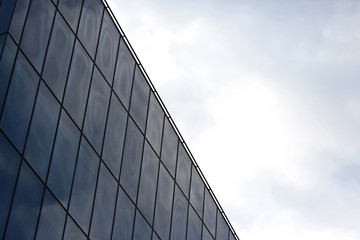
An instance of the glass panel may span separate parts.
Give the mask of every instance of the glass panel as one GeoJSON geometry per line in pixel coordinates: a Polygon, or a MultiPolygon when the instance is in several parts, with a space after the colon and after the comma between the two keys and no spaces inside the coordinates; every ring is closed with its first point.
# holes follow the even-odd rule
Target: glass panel
{"type": "Polygon", "coordinates": [[[162,164],[160,167],[158,187],[155,214],[154,227],[161,239],[169,239],[169,234],[171,218],[171,213],[173,196],[173,192],[174,182],[169,173],[165,169],[162,164]]]}
{"type": "Polygon", "coordinates": [[[229,228],[228,227],[225,220],[224,219],[222,215],[218,211],[217,218],[217,224],[216,239],[228,239],[229,228]]]}
{"type": "Polygon", "coordinates": [[[23,161],[16,190],[9,220],[5,239],[33,239],[39,212],[43,191],[43,185],[40,181],[32,171],[28,165],[23,161]]]}
{"type": "Polygon", "coordinates": [[[157,180],[158,173],[159,161],[156,155],[146,141],[144,152],[142,166],[141,176],[138,201],[137,205],[140,210],[147,220],[152,224],[154,211],[155,199],[157,180]]]}
{"type": "Polygon", "coordinates": [[[145,130],[146,116],[147,112],[150,89],[150,88],[143,75],[138,67],[136,67],[136,68],[133,87],[131,101],[130,114],[138,125],[142,132],[146,131],[145,130]]]}
{"type": "Polygon", "coordinates": [[[66,208],[68,204],[69,197],[74,170],[80,136],[80,133],[76,126],[64,111],[62,111],[53,152],[53,156],[52,160],[47,184],[55,195],[66,208]]]}
{"type": "Polygon", "coordinates": [[[115,219],[114,227],[113,232],[113,240],[122,239],[131,239],[133,226],[133,222],[135,213],[135,207],[131,201],[124,192],[120,186],[119,188],[115,219]]]}
{"type": "Polygon", "coordinates": [[[142,151],[144,142],[144,138],[134,123],[131,119],[129,119],[127,129],[124,153],[121,172],[120,183],[124,188],[134,202],[136,201],[136,197],[139,179],[139,174],[142,155],[142,151]]]}
{"type": "Polygon", "coordinates": [[[204,214],[204,222],[207,226],[213,236],[215,236],[216,215],[217,206],[216,205],[208,190],[206,188],[205,190],[205,195],[204,214]]]}
{"type": "Polygon", "coordinates": [[[124,138],[127,118],[127,114],[125,110],[116,97],[113,94],[112,97],[110,106],[110,110],[108,118],[107,129],[105,136],[103,152],[103,158],[105,162],[113,173],[118,179],[119,176],[120,166],[123,149],[124,138]]]}
{"type": "Polygon", "coordinates": [[[129,106],[130,95],[133,77],[135,64],[135,61],[132,56],[128,48],[123,40],[122,40],[120,44],[117,62],[116,69],[114,84],[114,89],[119,98],[124,105],[127,110],[129,106]]]}
{"type": "Polygon", "coordinates": [[[1,121],[0,126],[6,134],[18,149],[21,153],[22,152],[33,106],[38,82],[38,76],[34,70],[26,60],[23,55],[19,53],[16,63],[10,86],[1,121]]]}
{"type": "Polygon", "coordinates": [[[43,78],[55,94],[57,98],[61,101],[62,99],[67,76],[74,42],[74,36],[69,28],[63,19],[60,14],[57,14],[52,32],[48,51],[45,62],[44,69],[42,76],[43,78]]]}
{"type": "Polygon", "coordinates": [[[25,151],[25,157],[33,168],[39,175],[43,180],[45,180],[47,172],[49,165],[49,161],[54,140],[55,132],[58,120],[60,108],[59,104],[51,93],[45,85],[41,83],[34,110],[33,119],[31,123],[30,128],[28,139],[25,151]]]}
{"type": "MultiPolygon", "coordinates": [[[[189,217],[188,221],[187,238],[189,240],[197,240],[201,239],[201,230],[202,224],[200,219],[198,215],[197,215],[192,207],[189,207],[189,217]]],[[[219,239],[223,240],[226,238],[220,238],[219,239]]]]}
{"type": "Polygon", "coordinates": [[[189,194],[190,178],[191,169],[192,163],[191,165],[191,160],[182,144],[179,143],[178,158],[176,180],[181,189],[187,198],[189,198],[189,194]]]}
{"type": "Polygon", "coordinates": [[[79,38],[81,42],[82,42],[92,58],[94,59],[95,55],[96,49],[99,33],[103,12],[103,3],[99,0],[84,0],[83,8],[82,10],[80,23],[78,33],[79,38]]]}
{"type": "Polygon", "coordinates": [[[90,59],[81,45],[76,41],[75,49],[72,61],[71,66],[69,77],[66,89],[64,104],[65,107],[78,126],[81,127],[85,110],[85,108],[88,92],[90,81],[91,74],[92,70],[92,63],[90,59]]]}
{"type": "Polygon", "coordinates": [[[102,163],[100,170],[99,178],[97,186],[95,203],[91,226],[90,237],[92,239],[110,239],[111,234],[114,211],[115,207],[117,186],[116,181],[104,165],[102,163]]]}
{"type": "Polygon", "coordinates": [[[75,33],[76,31],[79,19],[81,8],[81,7],[83,0],[60,0],[59,5],[59,9],[73,30],[75,33]]]}
{"type": "Polygon", "coordinates": [[[20,161],[20,157],[16,151],[7,140],[1,132],[0,134],[0,197],[1,201],[0,208],[0,236],[3,236],[4,229],[6,222],[9,210],[11,200],[15,185],[20,161]]]}
{"type": "Polygon", "coordinates": [[[39,224],[37,232],[36,239],[42,239],[46,240],[51,239],[61,239],[62,237],[65,220],[66,213],[65,211],[49,191],[46,191],[43,202],[39,224]]]}
{"type": "Polygon", "coordinates": [[[176,185],[175,190],[175,195],[173,207],[172,223],[171,238],[171,239],[176,240],[184,240],[186,236],[187,213],[188,211],[188,201],[178,187],[176,185]]]}
{"type": "Polygon", "coordinates": [[[10,32],[11,34],[14,38],[17,43],[19,43],[26,16],[30,1],[31,0],[17,0],[15,9],[10,27],[10,32]]]}
{"type": "Polygon", "coordinates": [[[136,214],[134,231],[134,235],[133,240],[150,240],[151,238],[152,229],[151,228],[139,212],[137,210],[136,214]]]}
{"type": "Polygon", "coordinates": [[[204,224],[203,227],[202,240],[212,240],[214,239],[205,226],[204,224]]]}
{"type": "Polygon", "coordinates": [[[113,21],[107,11],[105,11],[102,26],[100,37],[98,50],[97,52],[96,63],[99,67],[102,72],[109,83],[112,84],[113,77],[115,65],[115,63],[118,47],[120,34],[113,22],[113,21]]]}
{"type": "Polygon", "coordinates": [[[164,113],[154,94],[152,93],[151,93],[149,109],[147,124],[146,136],[150,143],[153,147],[158,155],[160,155],[160,149],[162,136],[162,132],[164,117],[164,113]]]}
{"type": "Polygon", "coordinates": [[[64,236],[64,240],[85,240],[87,239],[83,232],[81,230],[76,224],[70,217],[68,217],[65,231],[64,236]]]}
{"type": "Polygon", "coordinates": [[[235,237],[230,231],[229,236],[229,240],[235,240],[235,237]]]}
{"type": "Polygon", "coordinates": [[[175,171],[178,142],[178,138],[175,132],[168,119],[165,119],[164,130],[163,143],[162,148],[161,159],[172,175],[173,176],[175,176],[175,171]]]}
{"type": "Polygon", "coordinates": [[[82,229],[86,232],[88,232],[94,195],[97,176],[98,167],[99,159],[87,141],[83,138],[81,142],[79,157],[77,164],[75,176],[71,198],[70,203],[70,213],[79,224],[82,229]]]}
{"type": "Polygon", "coordinates": [[[204,184],[199,174],[193,164],[192,170],[191,189],[190,198],[190,202],[193,206],[199,215],[202,216],[203,206],[204,186],[204,184]]]}
{"type": "Polygon", "coordinates": [[[32,0],[27,18],[22,40],[21,47],[25,54],[30,60],[37,70],[40,72],[42,67],[46,49],[52,24],[55,11],[55,7],[50,1],[38,0],[32,0]]]}
{"type": "Polygon", "coordinates": [[[160,240],[160,239],[153,230],[153,233],[152,240],[160,240]]]}
{"type": "MultiPolygon", "coordinates": [[[[0,33],[8,32],[9,31],[9,27],[11,20],[15,7],[16,1],[10,0],[0,0],[0,33]]],[[[1,49],[0,51],[1,53],[1,49]]]]}

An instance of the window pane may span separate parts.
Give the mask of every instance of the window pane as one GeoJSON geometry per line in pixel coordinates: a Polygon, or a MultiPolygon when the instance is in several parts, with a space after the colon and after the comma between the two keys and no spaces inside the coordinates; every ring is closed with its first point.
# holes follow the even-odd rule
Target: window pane
{"type": "Polygon", "coordinates": [[[173,207],[172,226],[171,235],[171,239],[176,240],[184,240],[186,236],[186,225],[187,221],[188,203],[187,199],[185,197],[176,185],[175,190],[175,195],[173,207]]]}
{"type": "Polygon", "coordinates": [[[206,188],[205,190],[205,195],[204,214],[204,222],[207,226],[213,236],[215,236],[216,215],[217,206],[216,205],[208,190],[206,188]]]}
{"type": "Polygon", "coordinates": [[[160,239],[153,230],[153,233],[152,240],[160,240],[160,239]]]}
{"type": "Polygon", "coordinates": [[[45,62],[44,71],[42,76],[43,78],[55,94],[58,99],[62,100],[65,84],[70,62],[70,60],[74,42],[74,36],[69,28],[63,19],[60,14],[57,14],[51,36],[48,51],[45,62]]]}
{"type": "Polygon", "coordinates": [[[152,230],[148,224],[139,212],[137,210],[136,215],[134,231],[134,235],[133,240],[150,240],[151,238],[151,234],[152,230]]]}
{"type": "Polygon", "coordinates": [[[202,240],[212,240],[214,239],[207,229],[206,228],[204,224],[203,227],[202,240]]]}
{"type": "MultiPolygon", "coordinates": [[[[200,219],[198,215],[195,212],[192,207],[189,207],[189,217],[188,222],[187,239],[190,240],[197,240],[201,239],[201,228],[202,224],[200,219]]],[[[220,238],[219,239],[223,240],[226,238],[220,238]]]]}
{"type": "Polygon", "coordinates": [[[55,7],[53,5],[50,1],[38,0],[33,0],[31,3],[29,12],[27,18],[22,40],[21,47],[25,54],[30,60],[37,70],[40,72],[42,67],[46,49],[49,38],[50,33],[54,15],[55,11],[55,7]]]}
{"type": "Polygon", "coordinates": [[[173,176],[175,176],[175,171],[178,142],[178,138],[175,132],[168,119],[165,119],[164,132],[162,150],[161,159],[172,175],[173,176]]]}
{"type": "Polygon", "coordinates": [[[203,206],[204,185],[204,184],[199,174],[194,166],[192,168],[191,191],[190,198],[190,202],[193,206],[199,215],[202,216],[203,206]]]}
{"type": "Polygon", "coordinates": [[[228,235],[229,229],[226,223],[226,222],[223,217],[220,213],[221,212],[218,212],[217,217],[217,225],[216,238],[219,239],[228,239],[228,235]]]}
{"type": "Polygon", "coordinates": [[[230,231],[229,236],[229,240],[235,240],[235,237],[230,231]]]}
{"type": "Polygon", "coordinates": [[[25,140],[27,130],[35,98],[36,90],[38,82],[38,76],[34,70],[26,60],[23,55],[19,53],[16,63],[9,91],[5,105],[0,125],[3,130],[10,139],[13,142],[20,152],[22,152],[25,140]]]}
{"type": "Polygon", "coordinates": [[[182,144],[179,144],[178,157],[176,180],[181,189],[184,193],[187,198],[189,198],[190,174],[191,172],[191,165],[192,167],[191,160],[182,144]]]}
{"type": "Polygon", "coordinates": [[[35,106],[35,108],[29,134],[25,152],[25,157],[29,162],[30,164],[43,180],[45,180],[47,172],[49,165],[49,161],[54,140],[55,132],[59,115],[60,106],[54,97],[45,85],[41,83],[35,106]]]}
{"type": "Polygon", "coordinates": [[[17,43],[19,43],[21,35],[25,20],[30,1],[31,0],[17,0],[15,9],[10,27],[10,32],[11,34],[14,38],[17,43]]]}
{"type": "Polygon", "coordinates": [[[68,217],[65,231],[64,236],[64,240],[85,240],[87,239],[83,232],[80,229],[70,217],[68,217]]]}
{"type": "Polygon", "coordinates": [[[164,113],[154,94],[152,93],[151,93],[149,109],[147,124],[146,136],[150,143],[153,147],[158,155],[160,155],[160,149],[162,137],[162,133],[164,117],[164,113]]]}
{"type": "MultiPolygon", "coordinates": [[[[11,21],[12,16],[15,8],[16,1],[10,0],[4,0],[2,1],[0,0],[0,33],[8,32],[11,21]]],[[[0,53],[1,51],[1,46],[0,48],[0,53]]]]}
{"type": "Polygon", "coordinates": [[[76,31],[79,19],[81,8],[81,7],[83,0],[60,0],[59,3],[59,9],[73,30],[75,33],[76,31]]]}

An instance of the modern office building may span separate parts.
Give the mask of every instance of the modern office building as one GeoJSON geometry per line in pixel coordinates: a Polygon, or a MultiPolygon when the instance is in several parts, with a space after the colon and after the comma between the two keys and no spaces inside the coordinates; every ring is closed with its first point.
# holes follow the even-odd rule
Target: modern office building
{"type": "Polygon", "coordinates": [[[5,239],[153,239],[212,239],[227,240],[238,239],[234,231],[143,68],[105,1],[97,0],[0,0],[0,238],[5,239]]]}

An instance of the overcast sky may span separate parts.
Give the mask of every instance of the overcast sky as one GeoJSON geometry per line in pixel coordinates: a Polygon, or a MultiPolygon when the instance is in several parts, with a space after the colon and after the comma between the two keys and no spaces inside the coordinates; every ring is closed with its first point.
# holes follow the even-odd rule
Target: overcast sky
{"type": "Polygon", "coordinates": [[[186,0],[180,1],[158,0],[107,0],[149,75],[203,172],[239,236],[243,240],[323,240],[358,240],[360,235],[360,0],[243,0],[186,0]]]}

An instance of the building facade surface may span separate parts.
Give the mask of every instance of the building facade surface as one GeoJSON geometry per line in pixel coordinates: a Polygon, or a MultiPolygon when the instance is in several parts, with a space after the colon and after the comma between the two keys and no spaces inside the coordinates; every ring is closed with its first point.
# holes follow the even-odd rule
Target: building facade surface
{"type": "Polygon", "coordinates": [[[97,0],[0,0],[0,235],[2,239],[192,239],[238,239],[187,147],[180,135],[105,1],[97,0]]]}

